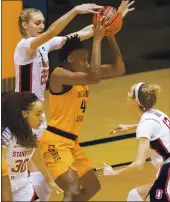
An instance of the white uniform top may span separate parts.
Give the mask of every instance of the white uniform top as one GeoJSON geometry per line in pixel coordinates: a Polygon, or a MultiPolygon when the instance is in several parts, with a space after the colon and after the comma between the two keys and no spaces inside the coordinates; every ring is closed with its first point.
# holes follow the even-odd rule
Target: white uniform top
{"type": "Polygon", "coordinates": [[[136,136],[137,138],[144,137],[148,138],[150,141],[151,152],[149,155],[151,159],[153,165],[158,168],[165,163],[170,162],[170,120],[168,116],[159,110],[151,109],[143,114],[140,121],[136,131],[136,136]]]}
{"type": "Polygon", "coordinates": [[[34,149],[30,149],[21,147],[17,144],[16,139],[12,138],[12,136],[10,131],[7,127],[3,133],[2,143],[2,147],[6,148],[7,150],[5,158],[8,168],[9,175],[11,183],[12,192],[13,192],[25,186],[29,183],[30,183],[28,176],[28,171],[27,166],[29,161],[32,157],[34,152],[34,149]]]}
{"type": "Polygon", "coordinates": [[[32,57],[28,58],[26,54],[26,51],[29,46],[30,48],[30,43],[35,37],[25,39],[24,37],[18,44],[15,50],[14,57],[16,75],[16,79],[15,90],[17,92],[29,91],[36,94],[36,95],[39,99],[43,101],[44,99],[44,93],[46,86],[48,78],[49,72],[49,66],[48,53],[53,50],[61,47],[61,45],[63,37],[55,37],[39,47],[36,51],[36,52],[32,57]]]}

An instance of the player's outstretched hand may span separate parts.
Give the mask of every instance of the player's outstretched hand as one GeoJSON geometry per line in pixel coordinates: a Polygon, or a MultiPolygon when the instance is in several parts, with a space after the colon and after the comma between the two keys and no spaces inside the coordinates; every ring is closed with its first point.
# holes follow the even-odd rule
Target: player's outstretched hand
{"type": "Polygon", "coordinates": [[[93,4],[87,3],[89,4],[84,4],[76,6],[75,9],[76,13],[81,14],[85,14],[90,13],[97,14],[98,12],[94,10],[97,10],[101,8],[102,8],[104,7],[99,5],[93,4]]]}
{"type": "Polygon", "coordinates": [[[112,175],[112,176],[116,175],[116,173],[112,168],[112,167],[104,163],[103,174],[103,176],[108,176],[112,175]]]}
{"type": "Polygon", "coordinates": [[[135,1],[131,1],[129,4],[129,0],[122,0],[122,1],[118,9],[120,13],[121,11],[123,19],[127,14],[127,13],[132,11],[136,9],[134,7],[130,7],[135,3],[135,1]]]}
{"type": "Polygon", "coordinates": [[[109,132],[111,134],[115,134],[119,132],[123,132],[129,130],[129,125],[121,124],[120,123],[117,127],[109,132]]]}

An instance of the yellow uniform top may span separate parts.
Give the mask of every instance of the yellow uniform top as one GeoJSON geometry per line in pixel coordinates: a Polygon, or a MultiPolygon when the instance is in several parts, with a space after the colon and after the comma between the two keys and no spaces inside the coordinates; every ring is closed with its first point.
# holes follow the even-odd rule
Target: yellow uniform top
{"type": "MultiPolygon", "coordinates": [[[[68,133],[71,133],[77,136],[80,134],[80,130],[83,120],[87,102],[89,94],[88,87],[89,86],[63,86],[63,92],[59,93],[55,93],[51,92],[49,94],[49,103],[50,117],[48,123],[48,125],[68,133]]],[[[56,71],[62,68],[57,68],[53,71],[56,71]]]]}

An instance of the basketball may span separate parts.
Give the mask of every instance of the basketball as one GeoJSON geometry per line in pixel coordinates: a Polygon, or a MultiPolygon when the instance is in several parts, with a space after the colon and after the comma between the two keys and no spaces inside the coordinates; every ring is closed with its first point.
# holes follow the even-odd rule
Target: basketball
{"type": "MultiPolygon", "coordinates": [[[[98,10],[100,18],[103,16],[105,16],[105,18],[104,22],[109,22],[109,26],[110,26],[108,30],[106,32],[106,36],[113,35],[117,34],[120,30],[123,24],[123,21],[121,13],[115,8],[110,6],[105,6],[105,7],[98,10]]],[[[96,26],[97,18],[97,14],[94,14],[93,19],[93,24],[95,28],[96,26]]]]}

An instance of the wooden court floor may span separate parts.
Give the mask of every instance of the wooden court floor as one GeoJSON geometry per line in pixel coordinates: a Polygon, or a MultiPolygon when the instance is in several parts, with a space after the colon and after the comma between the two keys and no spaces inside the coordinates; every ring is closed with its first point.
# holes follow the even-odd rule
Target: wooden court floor
{"type": "MultiPolygon", "coordinates": [[[[159,94],[157,105],[154,107],[161,110],[170,116],[170,69],[163,69],[165,70],[160,70],[124,76],[103,81],[96,85],[90,86],[90,93],[89,100],[80,138],[80,142],[84,142],[99,139],[106,138],[111,136],[108,132],[120,123],[129,124],[137,123],[139,120],[133,116],[133,111],[130,112],[127,101],[127,91],[129,90],[130,86],[137,82],[143,81],[144,82],[154,83],[161,86],[162,91],[160,95],[159,94]]],[[[156,169],[147,161],[145,168],[141,171],[130,172],[119,176],[107,177],[101,177],[100,180],[102,187],[100,191],[92,200],[97,201],[125,201],[128,193],[132,188],[146,184],[154,180],[156,173],[156,169]]],[[[111,165],[115,165],[132,161],[135,159],[136,146],[136,142],[135,138],[131,138],[123,140],[105,143],[102,144],[84,147],[84,149],[87,155],[92,162],[94,168],[102,166],[102,161],[111,165]]],[[[57,195],[53,193],[50,199],[52,201],[60,201],[63,195],[57,195]]],[[[48,118],[48,92],[46,92],[45,110],[48,118]]],[[[117,136],[126,134],[116,134],[117,136]]],[[[133,130],[128,133],[134,132],[133,130]]],[[[98,172],[96,172],[97,176],[98,172]]]]}

